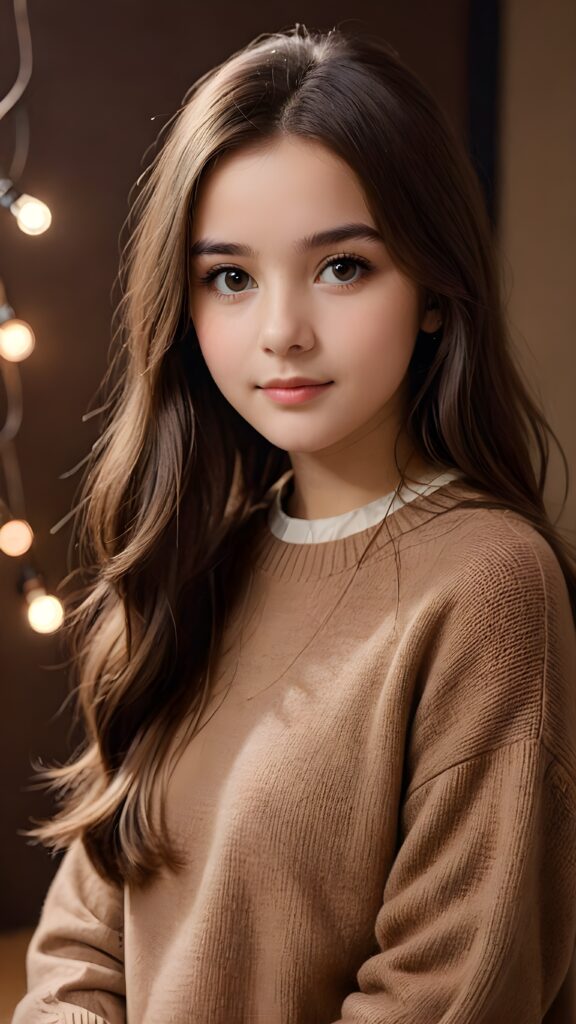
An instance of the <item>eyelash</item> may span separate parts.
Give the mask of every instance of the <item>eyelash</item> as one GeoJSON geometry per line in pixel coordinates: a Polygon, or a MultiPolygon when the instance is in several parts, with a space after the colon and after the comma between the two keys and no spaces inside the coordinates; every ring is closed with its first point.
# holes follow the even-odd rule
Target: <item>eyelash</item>
{"type": "MultiPolygon", "coordinates": [[[[319,270],[319,275],[328,267],[342,261],[355,263],[362,268],[363,272],[360,277],[351,282],[344,282],[336,287],[340,290],[345,290],[356,287],[373,269],[372,263],[364,257],[360,257],[345,253],[341,253],[329,259],[319,270]]],[[[233,294],[223,294],[211,285],[214,280],[221,272],[228,270],[242,270],[234,265],[223,264],[214,267],[204,275],[199,278],[199,282],[213,292],[217,299],[224,301],[235,300],[237,296],[245,294],[245,292],[240,292],[233,294]]]]}

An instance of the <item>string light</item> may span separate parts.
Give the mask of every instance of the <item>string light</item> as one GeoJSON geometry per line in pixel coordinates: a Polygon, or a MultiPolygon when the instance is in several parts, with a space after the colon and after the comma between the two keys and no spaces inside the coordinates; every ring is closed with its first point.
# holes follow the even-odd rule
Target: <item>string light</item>
{"type": "MultiPolygon", "coordinates": [[[[0,378],[6,393],[6,419],[0,430],[0,456],[7,493],[7,503],[0,498],[0,551],[10,557],[20,558],[32,549],[34,532],[25,515],[22,481],[14,441],[22,421],[22,387],[17,364],[29,356],[35,346],[34,332],[27,322],[18,318],[8,301],[3,283],[0,278],[0,378]]],[[[14,214],[20,230],[29,235],[37,235],[46,231],[51,224],[52,216],[48,206],[37,198],[22,191],[14,181],[22,175],[27,158],[29,137],[28,120],[23,110],[17,109],[17,133],[14,157],[8,173],[0,171],[0,205],[14,214]]],[[[64,609],[59,599],[48,592],[42,575],[30,564],[24,564],[19,572],[18,591],[25,600],[28,623],[35,632],[49,634],[56,632],[64,622],[64,609]]],[[[19,50],[20,62],[17,78],[9,92],[0,101],[0,122],[21,99],[30,79],[32,70],[32,50],[26,0],[13,0],[19,50]]]]}
{"type": "Polygon", "coordinates": [[[34,631],[43,634],[50,634],[56,632],[62,625],[64,618],[64,612],[62,604],[58,598],[51,594],[47,593],[43,578],[32,566],[27,565],[22,570],[19,582],[19,589],[27,603],[27,617],[30,625],[34,631]]]}
{"type": "Polygon", "coordinates": [[[0,356],[10,362],[20,362],[27,358],[35,348],[35,336],[30,326],[26,321],[12,317],[2,323],[2,307],[0,307],[0,356]]]}
{"type": "Polygon", "coordinates": [[[16,216],[18,225],[21,231],[30,235],[37,235],[42,233],[48,229],[52,221],[52,216],[49,207],[43,202],[34,197],[23,193],[11,206],[9,211],[16,216]]]}
{"type": "Polygon", "coordinates": [[[31,547],[34,537],[32,529],[29,523],[25,520],[11,518],[0,527],[0,550],[5,554],[12,557],[17,557],[26,553],[31,547]]]}
{"type": "Polygon", "coordinates": [[[19,362],[28,357],[34,348],[35,344],[35,337],[32,328],[26,321],[16,318],[14,310],[8,302],[4,286],[0,278],[0,356],[10,362],[19,362]]]}
{"type": "Polygon", "coordinates": [[[9,178],[0,179],[0,205],[8,209],[16,218],[19,228],[25,233],[31,235],[37,235],[46,231],[50,226],[52,219],[51,211],[47,205],[35,197],[28,194],[20,192],[9,178]]]}

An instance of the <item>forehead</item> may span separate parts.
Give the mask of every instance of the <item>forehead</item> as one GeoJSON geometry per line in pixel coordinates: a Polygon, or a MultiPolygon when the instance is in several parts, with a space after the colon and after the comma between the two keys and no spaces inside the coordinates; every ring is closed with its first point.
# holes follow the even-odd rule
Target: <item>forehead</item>
{"type": "Polygon", "coordinates": [[[262,232],[279,234],[287,238],[300,237],[311,230],[329,227],[344,220],[362,220],[373,224],[361,183],[346,162],[320,143],[291,136],[223,155],[200,183],[195,204],[193,238],[207,234],[238,241],[253,239],[262,232]]]}

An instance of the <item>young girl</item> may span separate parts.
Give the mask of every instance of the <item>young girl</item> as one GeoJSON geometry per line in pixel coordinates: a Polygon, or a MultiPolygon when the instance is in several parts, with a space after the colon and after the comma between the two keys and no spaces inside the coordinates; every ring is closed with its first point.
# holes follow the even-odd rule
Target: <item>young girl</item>
{"type": "Polygon", "coordinates": [[[40,773],[60,794],[60,811],[27,834],[64,853],[27,954],[28,992],[15,1011],[14,1024],[527,1024],[574,1021],[571,987],[576,927],[576,714],[575,554],[547,518],[543,500],[549,427],[528,394],[511,356],[493,242],[478,180],[433,98],[386,44],[366,36],[297,27],[260,37],[195,83],[169,130],[138,198],[122,274],[118,353],[123,359],[81,501],[80,561],[91,578],[71,621],[85,742],[70,763],[40,773]]]}

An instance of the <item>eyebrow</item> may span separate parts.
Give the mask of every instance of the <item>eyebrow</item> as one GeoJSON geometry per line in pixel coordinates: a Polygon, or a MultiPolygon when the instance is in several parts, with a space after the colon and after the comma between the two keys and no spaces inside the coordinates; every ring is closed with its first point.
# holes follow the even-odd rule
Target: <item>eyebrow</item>
{"type": "MultiPolygon", "coordinates": [[[[318,247],[329,245],[354,239],[361,239],[380,242],[384,242],[383,238],[377,230],[369,225],[362,223],[350,223],[315,233],[298,240],[294,243],[293,247],[297,253],[302,253],[318,247]]],[[[258,255],[251,247],[243,244],[213,240],[208,238],[202,238],[193,243],[190,248],[190,256],[223,254],[239,256],[254,257],[258,255]]]]}

